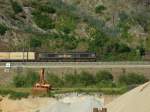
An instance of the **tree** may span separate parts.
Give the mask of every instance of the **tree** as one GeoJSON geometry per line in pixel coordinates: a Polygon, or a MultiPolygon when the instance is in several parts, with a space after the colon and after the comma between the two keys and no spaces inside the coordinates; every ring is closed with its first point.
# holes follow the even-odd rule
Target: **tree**
{"type": "Polygon", "coordinates": [[[0,35],[4,35],[8,29],[5,25],[1,24],[0,25],[0,35]]]}
{"type": "Polygon", "coordinates": [[[96,5],[95,12],[97,13],[101,13],[99,14],[103,13],[104,10],[106,10],[106,7],[102,5],[98,5],[97,7],[96,5]]]}
{"type": "Polygon", "coordinates": [[[11,2],[12,7],[15,13],[16,14],[17,14],[23,11],[22,6],[16,1],[10,0],[11,2]]]}
{"type": "Polygon", "coordinates": [[[42,40],[38,37],[31,37],[30,42],[30,47],[33,48],[41,47],[42,43],[42,40]]]}
{"type": "Polygon", "coordinates": [[[36,11],[32,13],[34,21],[35,21],[36,25],[45,30],[48,30],[54,28],[55,24],[54,26],[52,19],[48,16],[49,15],[43,14],[39,11],[36,11]]]}

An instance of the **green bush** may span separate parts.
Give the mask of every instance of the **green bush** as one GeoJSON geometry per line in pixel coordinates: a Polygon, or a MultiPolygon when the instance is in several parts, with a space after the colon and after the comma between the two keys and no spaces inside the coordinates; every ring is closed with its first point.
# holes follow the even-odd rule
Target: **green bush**
{"type": "Polygon", "coordinates": [[[25,79],[25,86],[27,87],[31,87],[39,80],[39,76],[36,72],[28,71],[26,76],[25,79]]]}
{"type": "Polygon", "coordinates": [[[49,5],[41,5],[39,8],[39,9],[41,12],[52,13],[52,14],[57,12],[56,11],[56,10],[53,6],[49,5]]]}
{"type": "Polygon", "coordinates": [[[11,99],[16,99],[27,98],[29,95],[29,93],[16,92],[12,92],[9,97],[11,99]]]}
{"type": "Polygon", "coordinates": [[[116,49],[116,52],[120,53],[129,52],[132,50],[125,44],[122,43],[118,44],[118,45],[116,49]]]}
{"type": "Polygon", "coordinates": [[[116,87],[116,84],[114,82],[110,81],[102,80],[101,82],[97,82],[96,85],[97,87],[104,88],[111,88],[116,87]]]}
{"type": "Polygon", "coordinates": [[[64,40],[63,38],[64,44],[64,49],[68,50],[72,50],[76,48],[78,44],[78,41],[74,36],[64,35],[64,40]]]}
{"type": "Polygon", "coordinates": [[[48,83],[52,85],[54,87],[62,87],[64,84],[63,79],[56,75],[51,73],[50,73],[48,74],[47,75],[47,79],[48,83]]]}
{"type": "Polygon", "coordinates": [[[25,78],[25,76],[21,74],[14,76],[13,81],[13,82],[16,88],[17,87],[24,87],[26,83],[25,78]]]}
{"type": "Polygon", "coordinates": [[[119,83],[123,83],[129,85],[141,84],[146,82],[147,81],[149,80],[143,76],[145,75],[141,75],[134,73],[130,73],[126,75],[121,75],[119,78],[119,83]]]}
{"type": "Polygon", "coordinates": [[[39,77],[37,73],[30,71],[28,71],[27,75],[19,74],[18,75],[14,76],[13,81],[13,85],[14,83],[15,87],[32,87],[39,79],[39,77]]]}
{"type": "Polygon", "coordinates": [[[29,93],[17,92],[10,90],[0,90],[0,95],[5,96],[9,95],[9,98],[12,99],[16,99],[27,98],[29,95],[29,93]]]}
{"type": "Polygon", "coordinates": [[[1,24],[0,25],[0,35],[4,35],[8,29],[5,25],[1,24]]]}
{"type": "Polygon", "coordinates": [[[119,14],[120,21],[125,22],[129,20],[129,16],[125,11],[121,11],[119,14]]]}
{"type": "Polygon", "coordinates": [[[31,37],[30,40],[30,47],[32,48],[36,48],[41,47],[42,43],[42,42],[41,38],[37,37],[31,37]]]}
{"type": "Polygon", "coordinates": [[[78,76],[77,74],[66,74],[64,77],[64,86],[70,87],[75,86],[79,85],[77,83],[79,82],[77,82],[79,77],[78,76]]]}
{"type": "Polygon", "coordinates": [[[44,14],[42,14],[42,13],[38,11],[35,11],[31,14],[33,15],[33,19],[37,25],[38,26],[43,29],[46,30],[54,28],[54,25],[52,20],[48,15],[44,14]]]}
{"type": "Polygon", "coordinates": [[[105,9],[106,11],[106,7],[102,5],[98,5],[97,7],[96,5],[95,12],[98,13],[102,13],[105,9]]]}
{"type": "Polygon", "coordinates": [[[64,15],[60,17],[56,23],[56,29],[60,30],[61,31],[62,31],[67,34],[74,30],[76,26],[76,22],[74,18],[66,15],[64,15]]]}
{"type": "Polygon", "coordinates": [[[89,86],[95,84],[95,79],[93,75],[87,72],[81,72],[78,76],[77,74],[78,78],[77,83],[81,85],[82,86],[89,86]]]}
{"type": "Polygon", "coordinates": [[[12,7],[15,13],[16,14],[17,14],[23,11],[22,7],[18,2],[11,0],[10,0],[11,2],[12,7]]]}
{"type": "Polygon", "coordinates": [[[95,76],[97,84],[98,83],[103,81],[106,82],[112,82],[113,80],[113,76],[110,72],[106,71],[101,71],[95,74],[97,75],[95,76]]]}

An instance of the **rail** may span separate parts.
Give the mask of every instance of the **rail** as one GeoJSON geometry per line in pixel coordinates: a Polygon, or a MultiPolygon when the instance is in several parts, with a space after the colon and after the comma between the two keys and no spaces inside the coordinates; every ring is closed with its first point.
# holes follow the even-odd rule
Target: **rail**
{"type": "MultiPolygon", "coordinates": [[[[83,65],[91,65],[89,64],[94,65],[150,65],[150,61],[146,62],[138,61],[140,62],[136,61],[138,62],[125,61],[127,62],[10,62],[14,65],[19,65],[17,64],[21,65],[19,64],[23,65],[21,64],[28,65],[44,65],[42,64],[47,65],[76,65],[74,64],[83,65]]],[[[3,63],[4,64],[7,62],[3,63]]]]}
{"type": "MultiPolygon", "coordinates": [[[[8,62],[11,63],[11,65],[150,65],[150,61],[144,61],[146,62],[142,61],[135,61],[137,62],[133,61],[128,61],[124,62],[8,62]]],[[[0,62],[0,65],[5,65],[7,62],[0,62]]]]}

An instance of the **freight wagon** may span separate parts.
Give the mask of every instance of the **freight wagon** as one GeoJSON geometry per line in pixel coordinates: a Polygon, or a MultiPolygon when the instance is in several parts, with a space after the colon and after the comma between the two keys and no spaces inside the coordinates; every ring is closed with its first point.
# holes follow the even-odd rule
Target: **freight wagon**
{"type": "Polygon", "coordinates": [[[67,53],[69,52],[64,53],[60,53],[44,52],[0,52],[0,61],[6,62],[13,61],[11,62],[16,61],[28,61],[43,62],[58,62],[56,61],[62,62],[60,61],[64,62],[67,61],[65,62],[74,61],[72,62],[79,61],[96,61],[96,53],[88,52],[73,52],[67,53]]]}
{"type": "Polygon", "coordinates": [[[0,52],[0,61],[32,61],[36,60],[36,53],[34,52],[0,52]]]}

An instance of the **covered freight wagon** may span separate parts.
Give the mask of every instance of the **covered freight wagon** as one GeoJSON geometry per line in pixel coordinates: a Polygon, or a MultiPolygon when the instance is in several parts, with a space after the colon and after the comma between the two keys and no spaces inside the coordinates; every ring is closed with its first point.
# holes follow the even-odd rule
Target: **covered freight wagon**
{"type": "Polygon", "coordinates": [[[0,52],[0,61],[21,61],[25,60],[30,61],[34,61],[36,58],[36,53],[34,52],[0,52]]]}

